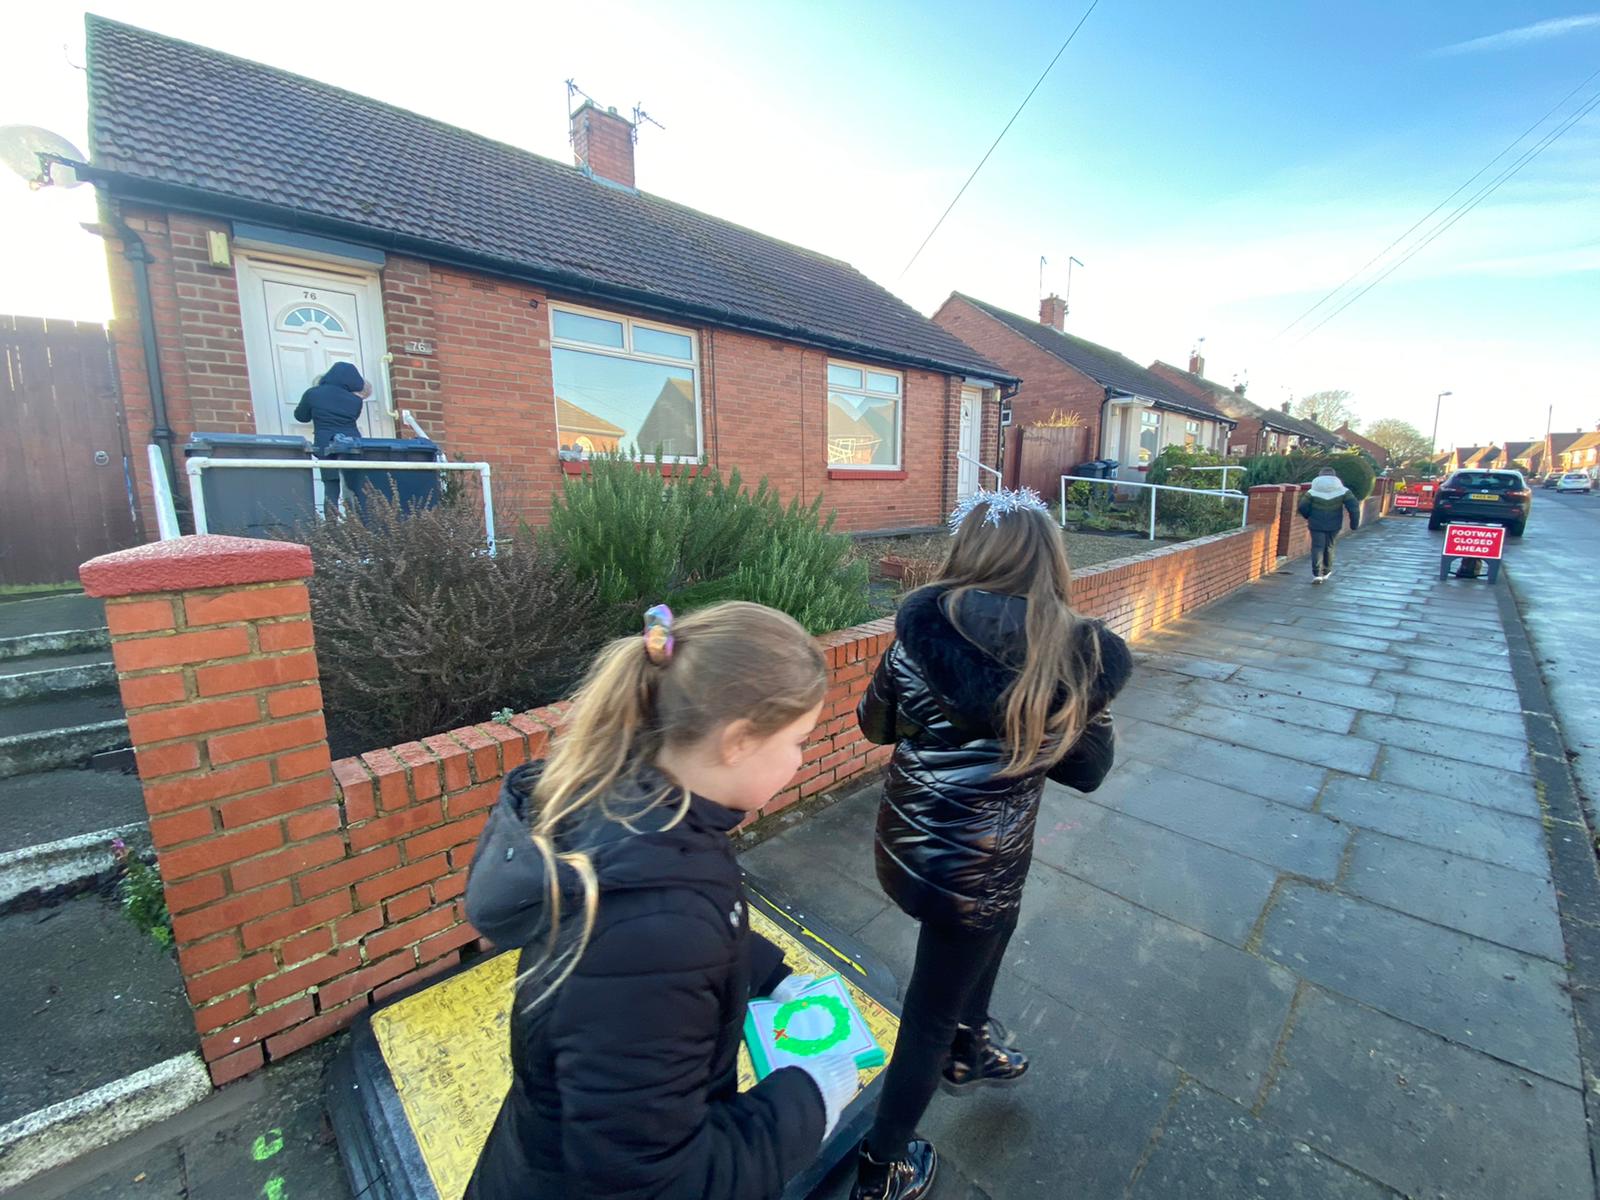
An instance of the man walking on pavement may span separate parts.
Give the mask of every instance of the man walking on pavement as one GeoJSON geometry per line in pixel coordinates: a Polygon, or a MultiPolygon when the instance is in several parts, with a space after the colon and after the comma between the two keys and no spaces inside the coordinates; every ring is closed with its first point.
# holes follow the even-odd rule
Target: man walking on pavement
{"type": "Polygon", "coordinates": [[[1319,584],[1332,575],[1333,566],[1333,544],[1342,527],[1347,512],[1351,531],[1358,529],[1360,522],[1360,506],[1355,496],[1345,485],[1332,468],[1324,467],[1298,505],[1298,513],[1307,520],[1312,536],[1312,558],[1313,584],[1319,584]]]}

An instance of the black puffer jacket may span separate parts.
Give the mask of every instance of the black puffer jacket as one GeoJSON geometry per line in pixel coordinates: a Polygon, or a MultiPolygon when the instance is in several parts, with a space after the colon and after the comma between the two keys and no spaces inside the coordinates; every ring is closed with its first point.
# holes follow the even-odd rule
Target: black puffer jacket
{"type": "MultiPolygon", "coordinates": [[[[1046,776],[1043,771],[1015,778],[1000,775],[1010,755],[1004,742],[1001,697],[1025,659],[1025,598],[971,591],[962,604],[962,625],[978,645],[958,633],[944,612],[942,588],[924,588],[906,598],[896,620],[896,640],[882,660],[857,711],[862,732],[873,743],[895,744],[878,818],[875,855],[878,878],[888,895],[911,917],[980,930],[993,927],[1018,906],[1031,861],[1037,811],[1046,776]]],[[[1098,787],[1113,764],[1113,732],[1104,708],[1128,680],[1133,664],[1125,642],[1096,622],[1082,624],[1083,636],[1099,639],[1103,670],[1093,686],[1091,707],[1096,716],[1068,754],[1049,773],[1049,778],[1086,793],[1098,787]]]]}
{"type": "MultiPolygon", "coordinates": [[[[675,799],[638,815],[669,783],[653,770],[606,798],[613,817],[627,816],[641,832],[634,835],[590,805],[580,826],[559,839],[558,849],[584,848],[592,858],[600,883],[598,918],[577,968],[553,996],[527,1012],[537,993],[519,998],[511,1017],[512,1082],[466,1194],[466,1200],[603,1197],[607,1200],[769,1200],[815,1156],[823,1137],[825,1116],[820,1092],[804,1071],[781,1069],[741,1096],[736,1089],[738,1050],[747,1000],[768,991],[788,973],[777,948],[749,931],[740,877],[727,834],[740,815],[696,796],[681,823],[664,830],[676,810],[675,799]]],[[[510,775],[476,849],[467,889],[467,917],[497,947],[525,946],[519,970],[540,961],[546,932],[547,877],[542,858],[530,842],[526,807],[539,767],[521,767],[510,775]]],[[[563,876],[564,911],[581,912],[575,880],[563,876]]]]}
{"type": "Polygon", "coordinates": [[[313,444],[319,451],[325,449],[336,435],[359,437],[358,420],[363,410],[364,402],[358,394],[367,384],[358,370],[352,363],[340,362],[332,365],[315,385],[304,392],[294,412],[294,420],[313,424],[313,444]]]}

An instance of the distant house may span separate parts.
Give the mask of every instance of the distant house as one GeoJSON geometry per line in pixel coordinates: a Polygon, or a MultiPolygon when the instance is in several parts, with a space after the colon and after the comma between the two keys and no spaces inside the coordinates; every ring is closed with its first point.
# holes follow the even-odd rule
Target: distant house
{"type": "Polygon", "coordinates": [[[650,194],[635,185],[634,126],[615,112],[587,102],[569,115],[575,165],[567,165],[308,78],[90,15],[87,48],[91,162],[79,171],[100,193],[116,315],[112,330],[142,502],[150,513],[145,443],[171,448],[194,431],[308,434],[292,417],[300,392],[333,361],[352,361],[375,386],[360,425],[369,436],[407,436],[406,413],[455,460],[488,461],[529,520],[540,520],[566,475],[583,473],[585,455],[631,446],[767,477],[785,498],[822,499],[852,531],[936,526],[997,455],[1002,397],[1017,378],[843,262],[650,194]]]}
{"type": "Polygon", "coordinates": [[[1292,416],[1286,409],[1264,408],[1247,399],[1241,387],[1229,388],[1204,377],[1204,359],[1197,352],[1191,355],[1188,370],[1157,360],[1150,368],[1151,372],[1192,396],[1206,400],[1237,423],[1229,435],[1226,455],[1242,457],[1269,454],[1285,454],[1295,449],[1336,448],[1335,436],[1311,422],[1292,416]]]}
{"type": "Polygon", "coordinates": [[[1386,449],[1355,431],[1346,424],[1333,432],[1349,446],[1366,452],[1376,463],[1380,471],[1388,466],[1390,456],[1386,449]]]}
{"type": "Polygon", "coordinates": [[[1600,466],[1600,428],[1595,431],[1582,434],[1568,444],[1560,453],[1560,469],[1564,471],[1576,471],[1581,470],[1594,474],[1600,466]]]}
{"type": "Polygon", "coordinates": [[[1445,471],[1456,471],[1475,465],[1477,461],[1488,448],[1476,445],[1455,447],[1447,459],[1445,465],[1445,471]]]}
{"type": "Polygon", "coordinates": [[[1224,454],[1236,421],[1209,400],[1185,391],[1115,351],[1064,331],[1065,305],[1058,295],[1045,298],[1037,321],[961,293],[953,293],[933,316],[935,322],[1023,381],[1011,402],[1014,423],[1027,427],[1065,418],[1080,421],[1090,432],[1087,455],[1118,460],[1122,478],[1137,479],[1164,447],[1183,446],[1224,454]]]}
{"type": "Polygon", "coordinates": [[[1519,470],[1526,476],[1532,477],[1540,474],[1540,466],[1543,456],[1543,443],[1539,441],[1508,441],[1503,449],[1506,463],[1509,467],[1519,470]]]}
{"type": "Polygon", "coordinates": [[[1550,433],[1545,437],[1543,461],[1544,470],[1548,473],[1566,470],[1567,455],[1575,443],[1587,436],[1583,430],[1567,433],[1550,433]]]}

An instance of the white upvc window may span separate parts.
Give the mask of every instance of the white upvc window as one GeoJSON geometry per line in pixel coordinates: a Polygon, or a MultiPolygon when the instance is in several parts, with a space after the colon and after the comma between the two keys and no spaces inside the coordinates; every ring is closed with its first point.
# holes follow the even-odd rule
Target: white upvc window
{"type": "Polygon", "coordinates": [[[1146,408],[1140,411],[1140,423],[1138,460],[1139,466],[1149,466],[1161,451],[1162,417],[1156,410],[1146,408]]]}
{"type": "Polygon", "coordinates": [[[901,373],[859,363],[829,360],[827,366],[827,463],[831,469],[898,470],[901,466],[904,378],[901,373]]]}
{"type": "Polygon", "coordinates": [[[608,312],[555,303],[549,306],[558,449],[567,457],[622,451],[651,459],[659,453],[667,461],[696,462],[703,456],[697,336],[693,330],[626,317],[608,312]]]}

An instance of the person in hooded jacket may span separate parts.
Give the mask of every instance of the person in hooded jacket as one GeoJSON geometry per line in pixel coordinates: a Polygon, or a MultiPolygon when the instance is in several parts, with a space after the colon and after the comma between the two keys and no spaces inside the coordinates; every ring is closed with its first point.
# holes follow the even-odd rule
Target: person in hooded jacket
{"type": "Polygon", "coordinates": [[[522,949],[510,1025],[511,1084],[466,1191],[466,1199],[771,1200],[812,1159],[858,1088],[854,1061],[839,1052],[771,1073],[746,1094],[737,1092],[737,1056],[748,999],[762,994],[792,1000],[813,980],[790,974],[777,948],[752,932],[729,833],[793,777],[827,689],[826,663],[815,641],[790,617],[755,604],[729,602],[675,621],[663,606],[650,611],[645,635],[614,642],[593,666],[548,762],[520,767],[509,774],[475,851],[466,892],[467,917],[495,946],[522,949]]]}
{"type": "MultiPolygon", "coordinates": [[[[348,362],[334,363],[303,395],[294,410],[294,420],[313,425],[313,452],[322,456],[337,436],[359,437],[358,420],[363,410],[365,401],[371,394],[371,387],[354,365],[348,362]]],[[[341,492],[342,472],[326,468],[322,473],[325,501],[330,511],[336,512],[341,492]]]]}
{"type": "Polygon", "coordinates": [[[1359,501],[1331,467],[1323,467],[1298,503],[1298,512],[1308,523],[1312,539],[1312,567],[1314,584],[1320,584],[1333,573],[1333,545],[1347,518],[1352,532],[1359,527],[1361,514],[1359,501]]]}
{"type": "Polygon", "coordinates": [[[931,1144],[912,1136],[937,1087],[956,1094],[1019,1082],[1030,1063],[988,1011],[995,982],[1018,917],[1042,791],[1047,778],[1085,792],[1097,788],[1113,764],[1114,742],[1107,706],[1131,675],[1131,656],[1122,638],[1074,613],[1069,604],[1069,569],[1059,532],[1035,492],[978,491],[951,516],[954,539],[937,582],[906,597],[896,617],[896,640],[880,662],[857,711],[860,728],[871,742],[894,745],[877,820],[875,858],[877,877],[892,901],[922,924],[893,1057],[886,1071],[875,1122],[860,1150],[853,1200],[914,1200],[929,1193],[939,1162],[931,1144]]]}

